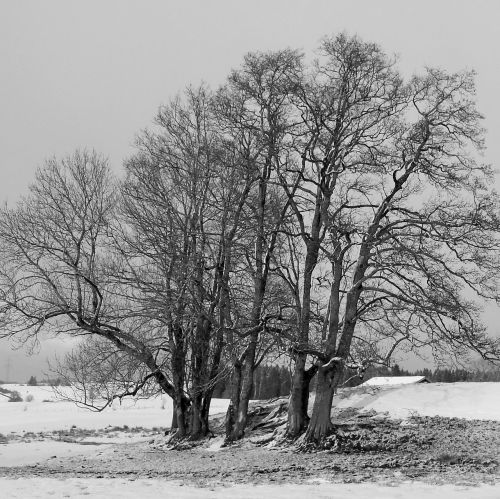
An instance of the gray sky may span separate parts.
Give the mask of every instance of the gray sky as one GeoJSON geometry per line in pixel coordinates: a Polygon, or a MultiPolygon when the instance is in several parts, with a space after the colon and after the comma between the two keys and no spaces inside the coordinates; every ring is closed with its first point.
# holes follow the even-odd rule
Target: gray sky
{"type": "MultiPolygon", "coordinates": [[[[36,167],[51,155],[63,156],[78,147],[93,148],[109,156],[112,167],[119,172],[123,159],[131,153],[134,134],[149,124],[159,106],[189,84],[204,81],[213,86],[220,84],[231,68],[238,66],[246,52],[290,47],[312,52],[322,36],[344,31],[378,43],[388,52],[400,55],[400,68],[409,75],[427,66],[439,66],[451,71],[467,68],[477,70],[478,107],[485,114],[488,133],[486,161],[500,165],[500,35],[498,24],[500,3],[493,0],[422,0],[411,2],[396,0],[302,0],[198,0],[90,0],[82,1],[60,0],[0,1],[0,201],[12,203],[27,189],[36,167]]],[[[0,343],[0,379],[6,375],[6,359],[10,357],[10,376],[24,381],[31,374],[39,375],[46,356],[55,349],[53,343],[44,348],[41,356],[28,358],[21,352],[12,352],[5,343],[0,343]]],[[[496,310],[490,309],[485,317],[494,332],[496,310]]]]}

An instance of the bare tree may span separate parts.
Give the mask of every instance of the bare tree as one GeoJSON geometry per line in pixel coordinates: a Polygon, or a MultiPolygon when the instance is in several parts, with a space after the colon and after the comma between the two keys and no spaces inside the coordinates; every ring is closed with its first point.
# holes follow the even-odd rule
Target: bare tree
{"type": "MultiPolygon", "coordinates": [[[[158,323],[158,357],[169,365],[176,392],[174,403],[176,417],[174,422],[181,436],[188,434],[193,438],[206,435],[208,431],[208,415],[212,393],[222,366],[224,289],[224,259],[228,258],[228,236],[234,215],[234,200],[238,207],[239,186],[233,175],[224,172],[224,152],[215,129],[210,93],[206,87],[186,90],[184,99],[178,98],[160,109],[153,130],[143,132],[138,139],[139,152],[126,163],[128,177],[123,186],[124,226],[129,227],[122,234],[125,245],[119,244],[125,264],[119,273],[135,305],[132,313],[151,318],[158,323]],[[222,184],[231,182],[231,189],[222,184]]],[[[243,180],[242,193],[247,191],[243,180]]]]}
{"type": "Polygon", "coordinates": [[[234,262],[233,266],[244,270],[252,285],[248,290],[248,298],[232,308],[232,316],[229,322],[234,327],[228,328],[232,365],[231,402],[228,411],[226,425],[227,438],[231,440],[242,438],[246,426],[248,406],[253,387],[253,372],[258,362],[257,356],[262,337],[271,319],[278,319],[277,306],[273,314],[270,308],[268,289],[272,276],[271,266],[273,255],[276,250],[281,226],[289,208],[289,202],[277,188],[277,170],[280,164],[288,161],[289,149],[286,140],[290,123],[288,96],[290,89],[290,74],[298,72],[300,65],[300,56],[296,51],[287,50],[265,54],[255,53],[247,55],[241,68],[231,74],[226,86],[219,91],[217,103],[220,122],[226,134],[235,145],[238,155],[236,159],[240,164],[237,170],[246,169],[254,180],[246,200],[245,215],[242,228],[245,232],[239,236],[240,255],[244,258],[243,262],[234,262]],[[236,321],[236,313],[241,319],[236,321]]]}
{"type": "Polygon", "coordinates": [[[83,150],[61,160],[51,159],[37,173],[29,195],[12,208],[4,207],[0,213],[0,312],[9,334],[28,341],[44,333],[69,334],[85,338],[66,360],[64,372],[83,395],[83,404],[97,408],[97,400],[163,391],[173,399],[176,436],[198,438],[208,434],[208,415],[214,387],[221,377],[230,376],[231,400],[226,419],[227,440],[244,436],[255,368],[263,361],[277,358],[286,350],[295,361],[288,417],[288,435],[318,442],[329,432],[332,398],[348,367],[361,371],[372,361],[388,364],[395,351],[428,348],[437,356],[463,357],[471,349],[486,359],[498,359],[500,344],[488,337],[480,319],[479,300],[498,300],[500,202],[491,188],[492,170],[479,159],[484,144],[481,117],[474,104],[474,74],[466,72],[453,74],[431,69],[405,83],[394,63],[377,45],[342,35],[322,41],[318,60],[306,67],[300,54],[292,50],[249,54],[215,95],[204,86],[189,89],[158,111],[153,127],[138,135],[136,154],[125,162],[126,178],[116,185],[103,157],[83,150]],[[315,375],[318,383],[310,422],[308,418],[309,385],[315,375]]]}
{"type": "MultiPolygon", "coordinates": [[[[450,75],[434,69],[404,85],[389,60],[378,47],[342,36],[325,40],[322,46],[324,58],[317,63],[309,83],[298,95],[298,106],[304,118],[303,144],[300,197],[292,200],[300,235],[304,236],[303,291],[299,338],[294,346],[296,365],[289,414],[289,433],[296,436],[305,426],[304,398],[305,356],[311,355],[318,378],[315,402],[305,438],[319,441],[329,431],[332,397],[346,366],[350,363],[353,343],[368,333],[383,340],[386,360],[403,342],[462,352],[465,347],[474,349],[486,357],[498,357],[498,344],[487,337],[479,321],[478,308],[471,300],[471,294],[497,300],[498,252],[498,198],[487,188],[492,176],[489,168],[475,161],[473,151],[482,148],[481,117],[475,108],[473,75],[468,73],[450,75]],[[311,319],[309,315],[313,274],[321,275],[320,256],[330,265],[328,306],[321,337],[312,338],[309,334],[311,319]],[[311,204],[312,219],[303,215],[311,204]]],[[[289,174],[283,176],[283,187],[288,190],[289,174]]]]}
{"type": "Polygon", "coordinates": [[[111,235],[112,223],[116,213],[116,189],[105,158],[94,152],[79,151],[61,160],[53,158],[38,170],[28,196],[20,200],[15,208],[4,207],[0,215],[0,251],[1,255],[0,284],[3,319],[7,327],[5,335],[35,339],[41,334],[48,333],[97,338],[111,344],[116,351],[148,370],[147,379],[152,379],[168,395],[175,397],[175,389],[167,374],[158,363],[149,342],[154,333],[145,321],[129,316],[122,296],[115,290],[109,257],[113,248],[111,235]]]}
{"type": "MultiPolygon", "coordinates": [[[[322,57],[304,77],[296,89],[294,97],[298,125],[294,131],[295,137],[294,144],[301,163],[292,170],[281,169],[281,183],[290,200],[296,220],[296,227],[291,235],[302,239],[304,259],[301,265],[301,297],[298,335],[294,347],[295,367],[289,413],[289,434],[293,436],[300,434],[307,425],[307,404],[310,381],[316,372],[317,366],[313,365],[306,369],[307,350],[310,340],[314,284],[314,275],[321,257],[321,249],[330,228],[330,208],[339,186],[339,179],[347,172],[356,172],[359,176],[364,171],[372,171],[371,157],[377,149],[383,148],[387,139],[393,132],[393,116],[402,105],[401,80],[392,69],[393,63],[375,46],[342,36],[333,39],[326,39],[321,46],[322,57]]],[[[331,321],[329,327],[333,335],[337,311],[333,307],[330,312],[331,321]]],[[[338,279],[338,268],[333,280],[338,279]]]]}

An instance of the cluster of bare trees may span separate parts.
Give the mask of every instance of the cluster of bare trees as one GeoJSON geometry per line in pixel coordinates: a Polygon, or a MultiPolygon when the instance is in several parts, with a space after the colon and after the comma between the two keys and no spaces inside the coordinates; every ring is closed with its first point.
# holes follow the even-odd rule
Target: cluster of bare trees
{"type": "Polygon", "coordinates": [[[329,432],[332,397],[346,369],[363,370],[370,362],[388,362],[395,351],[426,348],[436,355],[458,356],[471,348],[485,358],[498,359],[499,345],[486,334],[475,298],[498,300],[499,245],[499,200],[491,188],[493,173],[479,160],[484,141],[480,115],[475,107],[473,73],[450,74],[433,68],[404,82],[393,61],[376,45],[343,35],[323,40],[316,60],[310,64],[296,50],[250,54],[215,93],[206,87],[192,88],[160,109],[151,128],[138,135],[136,154],[125,162],[126,177],[114,180],[103,156],[82,150],[62,160],[51,159],[39,171],[27,197],[0,212],[0,280],[1,320],[5,334],[34,339],[40,332],[65,333],[83,337],[61,368],[86,404],[159,388],[174,399],[174,425],[180,437],[200,438],[208,432],[208,413],[214,387],[223,376],[230,378],[231,398],[226,427],[228,440],[244,436],[254,371],[259,364],[287,356],[294,363],[287,434],[319,441],[329,432]],[[309,384],[315,376],[318,382],[311,420],[308,416],[309,384]]]}

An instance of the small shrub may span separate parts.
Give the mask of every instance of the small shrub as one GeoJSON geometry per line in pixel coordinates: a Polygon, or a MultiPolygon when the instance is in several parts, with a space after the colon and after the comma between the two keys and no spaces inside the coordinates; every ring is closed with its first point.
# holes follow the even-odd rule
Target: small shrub
{"type": "Polygon", "coordinates": [[[443,464],[452,464],[450,465],[458,464],[461,462],[462,458],[461,456],[455,454],[443,453],[439,455],[438,455],[436,459],[439,462],[443,464]]]}
{"type": "Polygon", "coordinates": [[[9,400],[9,402],[22,402],[23,400],[19,392],[15,391],[12,391],[9,400]]]}
{"type": "Polygon", "coordinates": [[[28,394],[25,399],[26,402],[32,402],[34,400],[34,396],[32,394],[28,394]]]}

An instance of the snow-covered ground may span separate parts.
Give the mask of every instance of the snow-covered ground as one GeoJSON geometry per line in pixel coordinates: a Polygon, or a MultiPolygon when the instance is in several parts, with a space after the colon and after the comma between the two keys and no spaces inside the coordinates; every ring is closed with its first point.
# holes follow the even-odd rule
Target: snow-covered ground
{"type": "Polygon", "coordinates": [[[462,383],[426,383],[396,387],[361,387],[341,392],[340,396],[334,398],[334,406],[338,408],[354,407],[363,410],[374,410],[378,412],[387,412],[394,418],[405,418],[412,415],[454,417],[468,419],[495,420],[500,422],[500,383],[462,383]]]}
{"type": "MultiPolygon", "coordinates": [[[[6,397],[0,396],[0,434],[7,435],[13,433],[23,437],[23,442],[14,441],[6,445],[0,445],[0,467],[20,466],[35,464],[55,456],[66,456],[92,454],[113,443],[129,443],[150,438],[139,432],[135,433],[118,431],[114,433],[108,431],[105,436],[93,434],[86,438],[79,435],[77,440],[86,444],[56,441],[49,439],[39,440],[36,435],[26,435],[30,433],[47,432],[76,429],[103,430],[110,427],[141,427],[147,429],[169,427],[172,419],[172,403],[170,398],[166,395],[145,399],[126,399],[121,404],[117,401],[110,407],[101,412],[95,412],[85,408],[78,407],[71,402],[57,400],[57,396],[49,386],[30,386],[14,384],[6,384],[1,386],[12,391],[18,391],[24,402],[9,402],[6,397]]],[[[220,399],[212,399],[211,415],[227,411],[228,400],[220,399]]]]}
{"type": "Polygon", "coordinates": [[[103,446],[93,445],[83,445],[75,443],[65,442],[61,442],[50,440],[42,440],[44,441],[26,442],[12,442],[7,445],[0,445],[0,467],[12,467],[32,465],[45,461],[54,457],[69,457],[75,455],[81,456],[92,455],[101,451],[103,446]]]}
{"type": "Polygon", "coordinates": [[[68,478],[63,480],[50,478],[24,478],[18,479],[0,478],[0,487],[2,497],[23,499],[30,498],[80,498],[89,497],[103,499],[135,499],[140,498],[157,499],[216,499],[302,499],[308,497],[319,499],[445,499],[449,498],[466,499],[498,499],[500,490],[497,486],[486,485],[475,487],[444,485],[439,486],[420,483],[403,483],[397,486],[390,486],[371,483],[353,484],[311,483],[296,485],[253,485],[249,484],[220,487],[201,488],[183,485],[159,479],[138,479],[133,481],[121,479],[68,478]]]}
{"type": "MultiPolygon", "coordinates": [[[[72,427],[91,429],[101,429],[111,426],[121,426],[151,428],[169,427],[172,416],[172,404],[170,398],[165,395],[147,399],[115,401],[112,406],[101,412],[94,412],[84,408],[80,408],[70,402],[58,401],[51,388],[45,386],[1,385],[5,388],[18,391],[23,398],[23,402],[8,402],[6,397],[0,397],[0,434],[68,430],[72,427]],[[34,398],[30,403],[26,401],[30,395],[34,398]]],[[[343,391],[340,396],[334,398],[334,406],[338,408],[354,407],[363,410],[374,410],[378,412],[387,412],[394,417],[403,418],[411,415],[455,417],[470,419],[483,419],[500,420],[500,383],[429,383],[385,388],[369,387],[343,391]]],[[[213,399],[211,409],[212,414],[225,412],[228,405],[228,399],[213,399]]]]}
{"type": "MultiPolygon", "coordinates": [[[[355,484],[307,483],[296,485],[260,485],[242,484],[217,487],[199,488],[156,478],[125,479],[121,478],[55,478],[39,477],[0,478],[0,498],[47,498],[57,497],[130,498],[134,497],[191,499],[196,498],[225,498],[292,499],[306,497],[341,499],[390,499],[403,498],[407,499],[428,498],[496,499],[500,497],[500,487],[489,485],[474,487],[463,485],[433,485],[417,482],[396,485],[368,483],[355,484]]],[[[69,402],[56,401],[50,387],[31,387],[20,385],[2,385],[6,388],[18,391],[23,398],[23,402],[12,403],[0,396],[0,434],[14,433],[26,436],[27,432],[48,432],[58,430],[68,430],[74,427],[81,429],[101,429],[121,426],[151,428],[169,426],[172,414],[171,401],[166,396],[143,400],[119,402],[99,414],[79,407],[69,402]],[[26,401],[29,394],[34,398],[31,402],[26,401]]],[[[388,413],[394,417],[406,417],[413,414],[446,416],[473,419],[489,419],[500,420],[500,383],[466,383],[444,384],[435,383],[378,389],[374,387],[343,392],[335,398],[334,405],[339,408],[355,407],[361,410],[374,410],[388,413]]],[[[54,456],[60,457],[105,452],[109,445],[99,445],[95,435],[84,445],[47,439],[40,441],[33,437],[30,442],[14,440],[7,444],[0,444],[0,467],[30,465],[50,459],[54,456]]],[[[214,399],[211,413],[225,412],[229,401],[214,399]]],[[[127,441],[135,436],[125,432],[106,442],[127,441]]]]}
{"type": "MultiPolygon", "coordinates": [[[[167,395],[159,396],[148,399],[124,399],[122,403],[115,401],[112,406],[101,412],[95,412],[85,408],[78,407],[71,402],[59,401],[50,386],[33,386],[6,384],[1,387],[14,391],[18,391],[23,398],[23,402],[8,402],[7,398],[0,396],[0,433],[51,431],[69,429],[73,426],[88,429],[100,429],[109,426],[121,426],[150,428],[159,427],[169,427],[172,419],[172,401],[167,395]],[[28,396],[33,395],[33,401],[27,402],[28,396]]],[[[213,399],[211,407],[211,414],[225,412],[228,405],[228,400],[220,399],[213,399]]]]}

